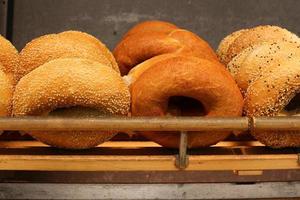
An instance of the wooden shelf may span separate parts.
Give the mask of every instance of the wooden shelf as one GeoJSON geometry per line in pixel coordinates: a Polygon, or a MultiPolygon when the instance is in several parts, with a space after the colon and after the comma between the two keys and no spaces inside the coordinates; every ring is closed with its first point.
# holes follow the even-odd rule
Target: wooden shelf
{"type": "MultiPolygon", "coordinates": [[[[57,149],[49,147],[37,141],[2,141],[0,144],[0,170],[24,170],[47,171],[178,171],[175,165],[175,156],[178,152],[174,149],[166,149],[152,142],[107,142],[93,149],[88,150],[74,151],[57,149]]],[[[214,146],[189,151],[189,164],[185,171],[218,171],[231,170],[243,174],[256,175],[259,171],[268,170],[299,169],[297,149],[272,149],[264,146],[257,142],[222,142],[214,146]]]]}

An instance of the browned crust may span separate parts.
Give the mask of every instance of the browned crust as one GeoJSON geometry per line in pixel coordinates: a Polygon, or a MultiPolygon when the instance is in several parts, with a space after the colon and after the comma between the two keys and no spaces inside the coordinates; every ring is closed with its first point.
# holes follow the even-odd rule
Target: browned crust
{"type": "MultiPolygon", "coordinates": [[[[9,116],[11,115],[12,105],[13,87],[10,77],[5,73],[1,70],[0,71],[0,115],[1,117],[5,116],[9,116]]],[[[1,62],[0,64],[0,68],[2,68],[1,62]]]]}
{"type": "MultiPolygon", "coordinates": [[[[196,99],[203,104],[207,113],[206,117],[219,116],[240,116],[242,111],[243,103],[243,99],[235,82],[229,73],[222,64],[191,56],[177,55],[179,56],[162,59],[161,62],[156,62],[141,74],[131,87],[132,103],[132,116],[165,116],[169,97],[174,96],[184,96],[196,99]]],[[[225,132],[212,133],[204,132],[195,132],[189,136],[189,140],[188,144],[189,148],[193,148],[212,145],[225,138],[231,133],[225,132]]],[[[179,143],[179,135],[164,133],[157,134],[152,132],[143,132],[142,134],[149,139],[167,147],[177,148],[179,143]]]]}
{"type": "Polygon", "coordinates": [[[164,33],[168,33],[173,30],[178,28],[177,26],[171,23],[163,21],[155,20],[151,20],[149,21],[145,21],[138,24],[131,28],[123,37],[123,39],[128,36],[131,35],[138,33],[145,33],[149,32],[152,33],[157,32],[164,33]]]}
{"type": "Polygon", "coordinates": [[[217,60],[218,59],[215,53],[208,43],[201,38],[195,34],[189,31],[182,29],[173,29],[163,32],[136,32],[125,37],[121,41],[116,47],[113,52],[120,69],[122,75],[126,75],[132,68],[144,61],[158,55],[169,53],[185,53],[202,58],[217,60]]]}
{"type": "Polygon", "coordinates": [[[20,61],[21,65],[16,72],[16,76],[18,80],[25,75],[34,69],[43,64],[51,60],[59,58],[68,58],[72,57],[85,58],[93,60],[113,68],[115,71],[120,72],[113,56],[105,46],[98,40],[94,37],[86,33],[75,31],[68,31],[57,34],[51,34],[42,36],[37,38],[26,44],[20,53],[20,61]]]}
{"type": "MultiPolygon", "coordinates": [[[[127,87],[118,73],[111,68],[91,60],[75,58],[66,58],[64,59],[57,59],[49,62],[35,69],[22,78],[17,85],[13,99],[13,113],[15,116],[34,115],[46,115],[51,111],[57,108],[65,108],[77,106],[92,108],[111,115],[128,115],[130,104],[130,95],[127,87]]],[[[31,135],[44,142],[53,146],[64,148],[90,148],[106,140],[115,134],[112,133],[102,135],[98,133],[88,132],[50,132],[48,133],[32,132],[31,135]]]]}
{"type": "Polygon", "coordinates": [[[17,68],[18,68],[19,64],[19,57],[17,49],[11,44],[12,43],[0,35],[0,56],[1,70],[5,73],[6,73],[9,78],[12,82],[13,83],[15,83],[14,77],[14,73],[17,68]]]}
{"type": "MultiPolygon", "coordinates": [[[[273,67],[270,71],[266,71],[262,73],[260,78],[259,78],[249,86],[246,97],[245,102],[245,112],[247,116],[277,116],[285,107],[294,96],[300,92],[300,57],[295,57],[293,58],[289,58],[285,61],[273,67]]],[[[252,133],[258,140],[265,144],[269,146],[276,147],[287,147],[300,146],[300,140],[299,133],[293,132],[259,132],[257,131],[252,133]]]]}

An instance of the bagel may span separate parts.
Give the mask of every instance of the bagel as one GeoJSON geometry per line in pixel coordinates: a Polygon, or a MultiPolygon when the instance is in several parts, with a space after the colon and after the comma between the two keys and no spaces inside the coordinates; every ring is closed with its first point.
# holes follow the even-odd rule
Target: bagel
{"type": "MultiPolygon", "coordinates": [[[[87,116],[93,116],[99,112],[105,115],[127,115],[130,107],[130,95],[127,87],[118,73],[111,68],[100,63],[92,60],[77,58],[66,58],[62,59],[56,59],[44,64],[30,72],[21,79],[16,87],[13,99],[13,116],[40,116],[55,115],[63,113],[68,116],[77,113],[83,109],[87,110],[90,114],[87,116]]],[[[102,133],[90,131],[74,131],[56,132],[50,131],[44,132],[34,131],[30,131],[29,134],[35,138],[49,145],[62,148],[76,149],[80,149],[93,147],[111,138],[116,133],[112,132],[106,132],[102,133]]],[[[79,116],[86,115],[79,112],[79,116]]]]}
{"type": "MultiPolygon", "coordinates": [[[[168,54],[163,54],[149,59],[139,64],[130,70],[127,75],[123,76],[124,81],[126,82],[129,87],[130,89],[131,87],[131,85],[137,80],[139,76],[143,73],[149,68],[158,62],[160,62],[163,60],[173,58],[179,56],[176,54],[170,53],[168,54]]],[[[183,55],[182,53],[181,55],[183,55]]],[[[193,58],[192,56],[191,58],[193,58]]]]}
{"type": "Polygon", "coordinates": [[[234,77],[243,94],[245,93],[250,83],[254,81],[258,78],[263,71],[270,70],[272,66],[277,65],[289,58],[297,56],[300,56],[300,45],[294,43],[282,41],[276,42],[268,42],[252,46],[245,49],[237,56],[231,60],[231,61],[228,65],[228,69],[234,77]]]}
{"type": "MultiPolygon", "coordinates": [[[[0,117],[9,116],[11,115],[12,105],[13,87],[13,85],[11,81],[11,77],[10,77],[5,73],[1,70],[0,71],[0,110],[0,117]]],[[[3,68],[1,64],[0,62],[0,68],[3,68]]]]}
{"type": "Polygon", "coordinates": [[[168,53],[175,53],[179,54],[184,53],[188,53],[194,56],[211,60],[219,60],[213,50],[208,43],[195,34],[189,31],[182,29],[175,29],[170,31],[162,32],[137,32],[126,37],[116,46],[113,53],[120,68],[121,74],[125,75],[134,67],[140,63],[155,56],[168,53]]]}
{"type": "Polygon", "coordinates": [[[16,72],[16,76],[18,80],[25,75],[34,69],[43,64],[51,60],[59,58],[69,58],[74,57],[90,59],[96,61],[112,68],[117,72],[119,71],[117,64],[110,51],[98,40],[94,37],[86,33],[81,32],[77,31],[68,31],[57,34],[51,34],[42,36],[37,38],[26,44],[20,53],[20,65],[16,72]]]}
{"type": "Polygon", "coordinates": [[[152,33],[157,32],[168,33],[173,30],[178,28],[177,26],[171,23],[163,21],[155,20],[151,20],[149,21],[145,21],[140,23],[136,25],[132,28],[125,34],[123,38],[128,37],[126,36],[132,35],[138,33],[148,33],[146,32],[152,33]]]}
{"type": "Polygon", "coordinates": [[[230,45],[234,42],[234,40],[247,30],[248,29],[243,29],[236,31],[230,34],[223,39],[220,43],[218,47],[216,52],[219,59],[222,63],[225,63],[228,59],[226,58],[228,49],[230,45]]]}
{"type": "MultiPolygon", "coordinates": [[[[300,56],[297,57],[289,58],[273,67],[270,71],[265,71],[257,80],[250,84],[249,88],[248,88],[245,100],[245,111],[246,115],[251,117],[260,116],[300,115],[299,103],[300,94],[300,56]]],[[[300,141],[299,132],[295,131],[286,132],[272,131],[252,131],[253,136],[266,145],[273,147],[300,147],[300,141]]]]}
{"type": "Polygon", "coordinates": [[[257,44],[265,42],[270,42],[285,41],[294,42],[300,44],[300,41],[297,35],[294,34],[283,28],[276,26],[264,25],[266,26],[259,26],[249,29],[248,30],[243,32],[236,38],[234,40],[229,46],[228,50],[227,51],[227,56],[225,56],[225,60],[223,61],[226,65],[236,56],[244,49],[257,44]]]}
{"type": "MultiPolygon", "coordinates": [[[[186,55],[178,55],[176,56],[162,59],[153,63],[150,62],[151,66],[143,71],[131,85],[131,112],[132,116],[166,116],[170,115],[197,116],[213,117],[222,116],[241,116],[243,104],[243,99],[235,82],[228,71],[220,63],[186,55]]],[[[212,145],[226,138],[231,132],[190,132],[188,140],[188,147],[193,148],[212,145]]],[[[157,133],[149,131],[150,132],[140,132],[143,136],[158,143],[163,146],[173,148],[177,148],[179,145],[180,136],[173,133],[163,132],[157,133]]]]}
{"type": "Polygon", "coordinates": [[[1,68],[0,68],[8,77],[13,84],[15,83],[14,74],[14,73],[17,67],[18,69],[19,63],[19,57],[18,52],[14,46],[6,39],[0,35],[0,58],[1,68]]]}

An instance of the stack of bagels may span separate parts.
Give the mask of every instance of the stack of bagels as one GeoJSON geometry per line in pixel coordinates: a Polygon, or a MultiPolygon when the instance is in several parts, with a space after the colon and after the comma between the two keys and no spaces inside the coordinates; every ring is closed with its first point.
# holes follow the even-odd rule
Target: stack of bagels
{"type": "MultiPolygon", "coordinates": [[[[112,53],[103,43],[91,35],[83,32],[73,31],[45,35],[32,40],[19,53],[11,43],[0,36],[0,79],[1,85],[0,116],[13,116],[88,117],[119,115],[124,116],[159,116],[163,117],[178,116],[227,117],[242,116],[243,112],[248,116],[262,116],[295,115],[299,113],[297,108],[300,97],[300,39],[294,34],[282,28],[274,26],[261,26],[234,32],[222,40],[216,54],[207,42],[194,33],[167,22],[159,21],[146,21],[135,26],[125,34],[112,53]]],[[[28,134],[46,144],[59,148],[78,149],[90,148],[107,141],[115,135],[115,131],[106,131],[102,133],[95,131],[29,131],[28,134]]],[[[294,132],[256,132],[251,133],[260,141],[267,145],[274,147],[300,146],[300,137],[294,132]]],[[[189,132],[188,147],[194,148],[212,145],[228,137],[231,133],[227,131],[218,132],[189,132]]],[[[178,148],[180,141],[180,133],[144,131],[139,134],[165,147],[178,148]]]]}
{"type": "MultiPolygon", "coordinates": [[[[12,113],[13,116],[34,116],[87,117],[95,117],[105,115],[127,115],[130,107],[130,96],[128,88],[120,75],[118,66],[112,54],[103,43],[91,35],[77,31],[68,31],[57,34],[51,34],[36,38],[27,44],[18,55],[16,50],[15,52],[18,58],[18,64],[14,65],[9,65],[14,69],[11,69],[10,76],[14,86],[14,93],[11,101],[13,106],[12,113]]],[[[52,146],[61,148],[78,149],[90,148],[108,140],[116,134],[115,132],[106,132],[102,133],[91,131],[73,131],[31,131],[27,133],[33,137],[43,142],[52,146]]]]}
{"type": "MultiPolygon", "coordinates": [[[[236,116],[242,116],[243,98],[234,80],[223,64],[220,63],[214,51],[207,42],[195,34],[187,30],[178,27],[169,23],[158,21],[148,21],[137,25],[127,32],[113,52],[122,74],[129,87],[131,94],[131,116],[157,116],[168,117],[169,115],[178,116],[231,117],[236,116]],[[171,102],[175,102],[173,107],[171,102]]],[[[188,140],[188,147],[193,148],[207,146],[214,144],[226,138],[231,132],[190,132],[188,140]]],[[[163,132],[140,132],[143,136],[166,147],[175,148],[179,147],[180,135],[175,133],[163,132]]]]}
{"type": "MultiPolygon", "coordinates": [[[[265,25],[267,26],[260,26],[249,29],[243,29],[235,32],[224,38],[221,42],[218,48],[217,53],[221,61],[225,64],[237,83],[245,99],[244,114],[251,117],[260,116],[297,116],[300,112],[298,108],[300,104],[300,39],[294,34],[285,29],[275,26],[265,25]]],[[[279,147],[300,146],[300,140],[299,133],[293,132],[271,131],[273,132],[259,131],[252,131],[252,134],[260,141],[268,146],[279,147]]]]}

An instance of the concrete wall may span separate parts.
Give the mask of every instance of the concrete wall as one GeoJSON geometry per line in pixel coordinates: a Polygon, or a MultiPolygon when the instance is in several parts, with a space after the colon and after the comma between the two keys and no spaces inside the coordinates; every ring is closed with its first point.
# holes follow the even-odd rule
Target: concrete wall
{"type": "Polygon", "coordinates": [[[75,29],[85,31],[98,37],[112,49],[119,40],[122,35],[132,26],[137,23],[144,20],[155,19],[166,20],[174,23],[181,27],[188,29],[197,33],[210,42],[213,47],[216,47],[219,41],[227,34],[237,29],[254,26],[260,24],[276,24],[287,28],[296,33],[300,33],[300,0],[75,0],[14,0],[14,12],[12,32],[12,39],[14,44],[20,49],[29,41],[33,38],[43,34],[59,32],[65,30],[75,29]]]}

